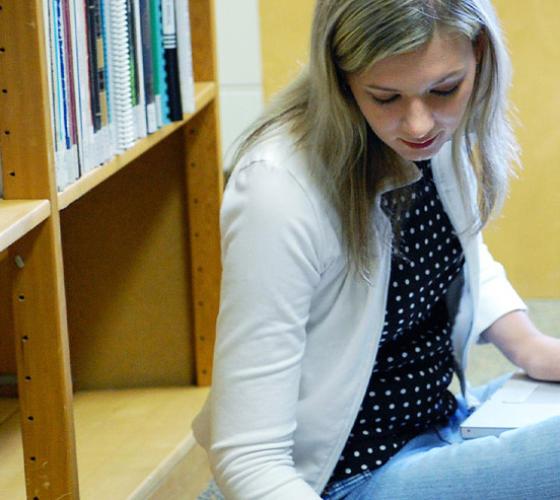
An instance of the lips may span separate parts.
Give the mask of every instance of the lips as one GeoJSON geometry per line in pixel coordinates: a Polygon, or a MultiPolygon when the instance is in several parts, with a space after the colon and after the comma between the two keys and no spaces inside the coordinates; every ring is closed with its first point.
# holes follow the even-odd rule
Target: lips
{"type": "Polygon", "coordinates": [[[410,142],[403,139],[401,139],[403,143],[404,143],[408,146],[414,149],[423,149],[428,147],[436,140],[437,136],[434,136],[434,137],[426,141],[422,142],[410,142]]]}

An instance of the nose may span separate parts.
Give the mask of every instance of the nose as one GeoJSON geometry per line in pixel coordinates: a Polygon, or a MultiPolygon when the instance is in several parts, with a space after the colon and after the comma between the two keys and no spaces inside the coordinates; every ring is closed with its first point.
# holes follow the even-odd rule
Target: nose
{"type": "Polygon", "coordinates": [[[434,128],[435,123],[431,109],[419,97],[411,100],[406,109],[402,122],[402,130],[408,140],[415,140],[428,139],[431,132],[434,128]]]}

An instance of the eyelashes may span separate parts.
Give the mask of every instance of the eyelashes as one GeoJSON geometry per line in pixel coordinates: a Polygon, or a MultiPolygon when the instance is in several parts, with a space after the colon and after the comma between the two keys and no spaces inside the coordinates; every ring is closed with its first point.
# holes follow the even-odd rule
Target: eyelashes
{"type": "MultiPolygon", "coordinates": [[[[452,88],[448,90],[433,90],[430,92],[434,95],[441,97],[447,97],[455,94],[460,88],[462,81],[452,88]]],[[[387,99],[381,99],[376,97],[372,95],[373,100],[377,103],[381,105],[386,105],[394,102],[400,98],[399,93],[387,99]]]]}

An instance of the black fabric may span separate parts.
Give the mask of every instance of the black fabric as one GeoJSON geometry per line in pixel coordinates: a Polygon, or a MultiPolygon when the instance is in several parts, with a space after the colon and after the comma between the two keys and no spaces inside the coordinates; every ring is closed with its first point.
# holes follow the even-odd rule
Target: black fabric
{"type": "Polygon", "coordinates": [[[453,376],[454,365],[451,338],[451,323],[444,299],[448,286],[460,271],[464,263],[462,248],[437,193],[429,161],[417,163],[423,174],[422,178],[411,186],[383,195],[382,206],[387,213],[394,213],[398,204],[405,204],[394,227],[399,227],[398,234],[394,234],[394,241],[398,241],[398,248],[394,244],[384,327],[375,366],[361,407],[347,442],[329,484],[378,468],[385,463],[412,438],[439,423],[446,422],[456,409],[456,400],[448,389],[453,376]]]}

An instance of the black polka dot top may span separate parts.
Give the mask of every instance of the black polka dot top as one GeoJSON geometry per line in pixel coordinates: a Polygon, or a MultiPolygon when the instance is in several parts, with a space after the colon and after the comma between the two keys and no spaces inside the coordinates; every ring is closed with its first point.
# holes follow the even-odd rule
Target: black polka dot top
{"type": "Polygon", "coordinates": [[[448,389],[454,370],[451,336],[451,324],[444,298],[449,285],[461,270],[464,260],[462,248],[439,198],[432,176],[430,161],[417,163],[423,174],[422,178],[411,186],[386,194],[382,199],[382,207],[388,213],[395,209],[397,202],[406,203],[400,214],[391,265],[391,273],[384,327],[374,369],[361,407],[343,452],[331,477],[329,484],[376,469],[384,464],[412,438],[440,423],[446,422],[456,409],[456,400],[448,389]]]}

